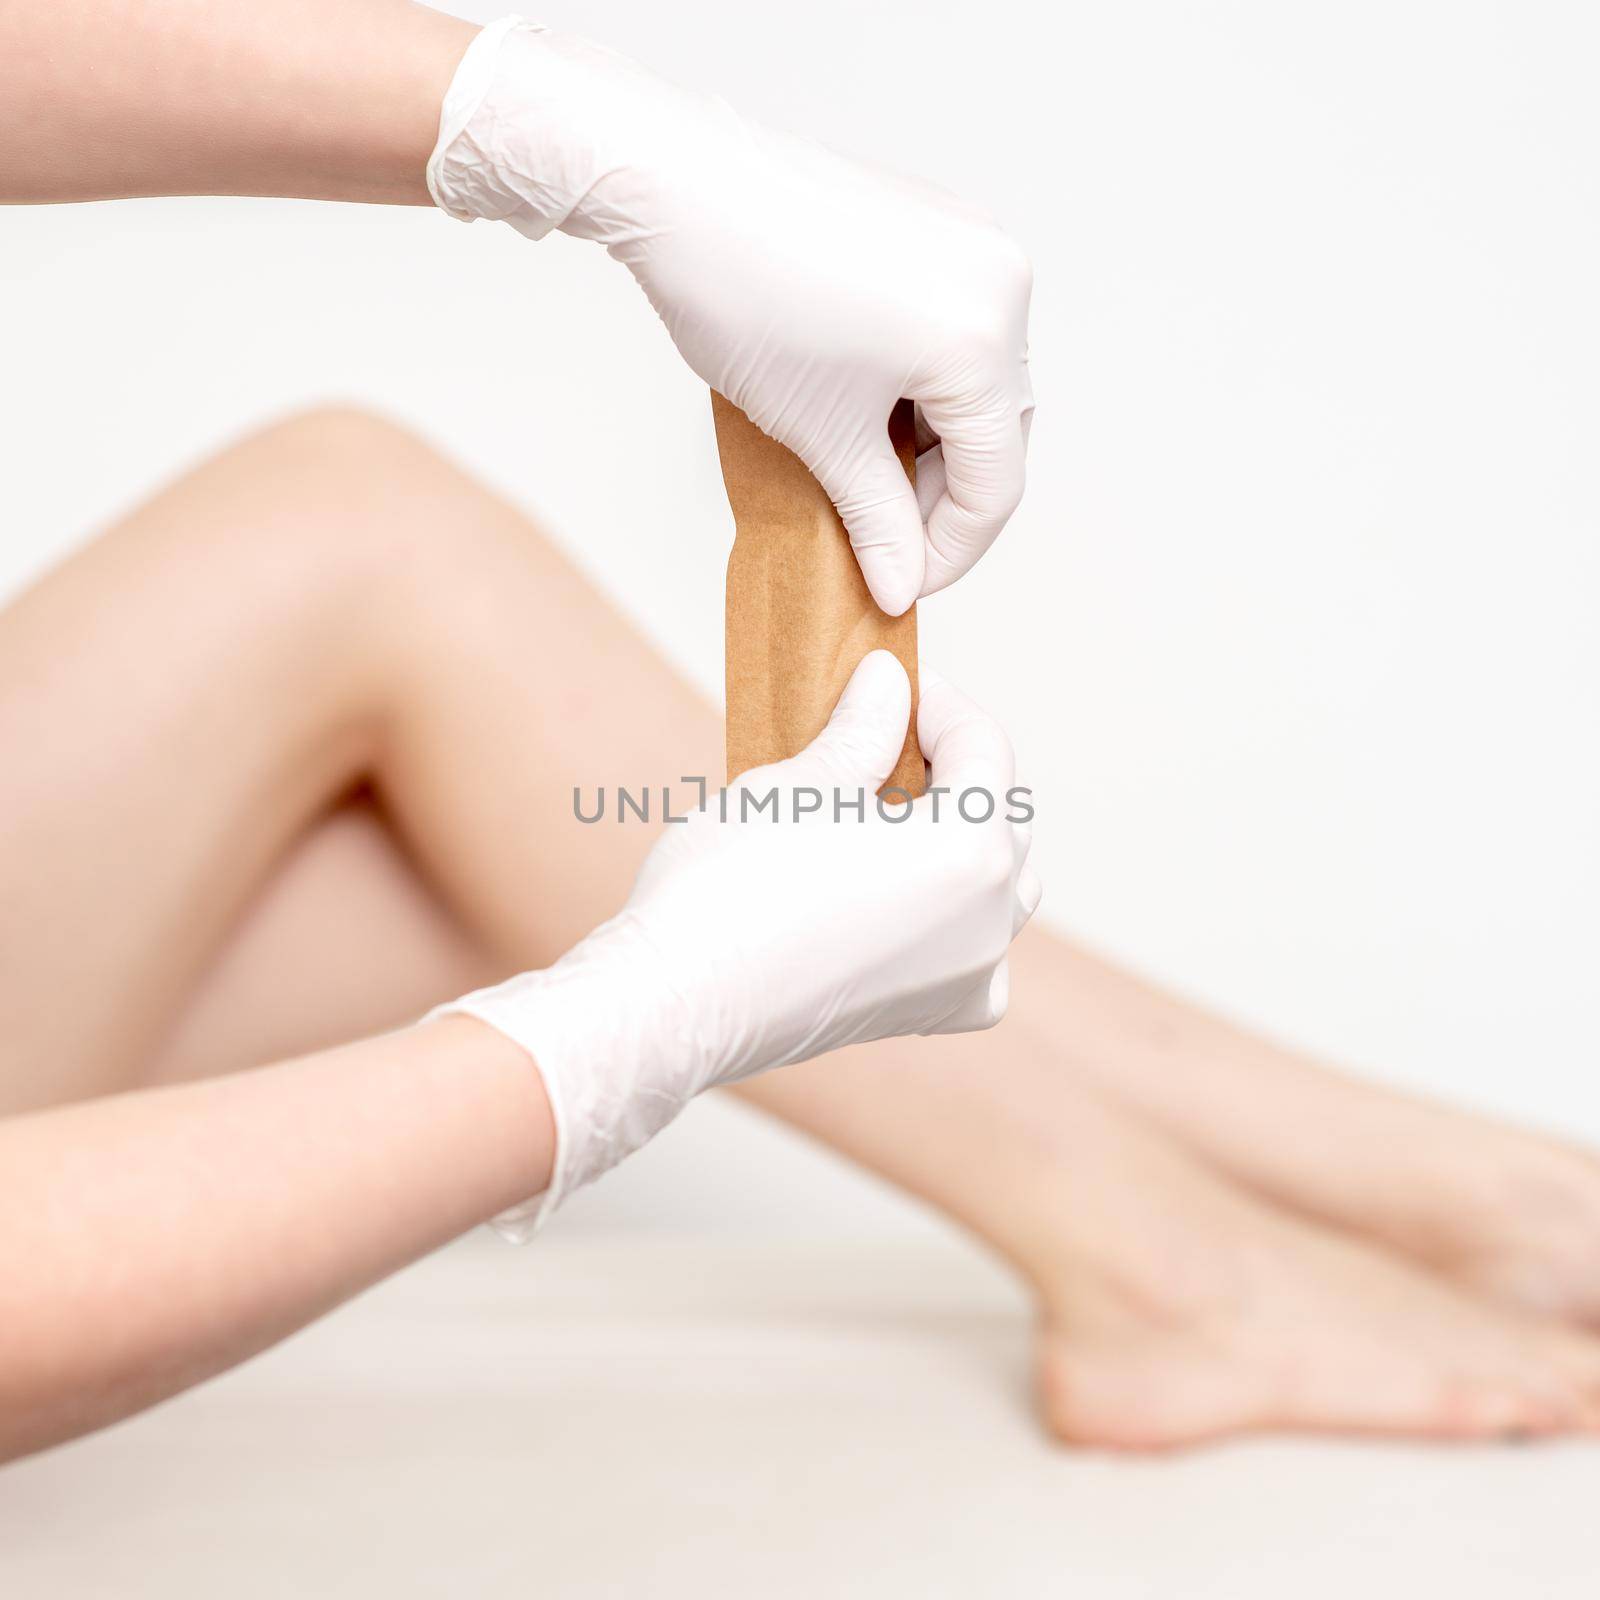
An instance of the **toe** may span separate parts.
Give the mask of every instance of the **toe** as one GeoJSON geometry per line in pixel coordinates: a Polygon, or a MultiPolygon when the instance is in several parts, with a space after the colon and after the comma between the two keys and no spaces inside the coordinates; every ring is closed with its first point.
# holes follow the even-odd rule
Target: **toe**
{"type": "Polygon", "coordinates": [[[1438,1412],[1444,1436],[1464,1440],[1511,1440],[1547,1437],[1571,1428],[1575,1415],[1571,1399],[1556,1385],[1521,1383],[1503,1379],[1475,1378],[1453,1380],[1440,1386],[1438,1412]]]}
{"type": "Polygon", "coordinates": [[[1575,1418],[1573,1426],[1586,1431],[1600,1431],[1600,1339],[1573,1330],[1555,1329],[1548,1336],[1551,1366],[1562,1375],[1572,1395],[1575,1418]]]}

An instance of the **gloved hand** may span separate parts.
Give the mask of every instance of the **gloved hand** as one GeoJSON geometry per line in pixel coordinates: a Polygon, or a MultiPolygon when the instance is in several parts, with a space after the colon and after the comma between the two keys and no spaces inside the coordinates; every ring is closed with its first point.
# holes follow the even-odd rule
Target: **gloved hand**
{"type": "Polygon", "coordinates": [[[879,809],[875,796],[901,750],[910,706],[909,683],[894,655],[875,650],[858,666],[824,731],[799,756],[749,773],[680,825],[669,825],[645,862],[626,907],[553,965],[439,1008],[479,1017],[527,1049],[544,1080],[557,1129],[557,1163],[547,1193],[497,1220],[509,1237],[525,1238],[564,1197],[641,1146],[704,1089],[855,1043],[898,1034],[970,1031],[994,1025],[1006,1009],[1006,948],[1039,903],[1039,884],[1026,865],[1028,833],[1011,821],[1012,753],[1001,729],[949,684],[925,680],[917,727],[933,780],[927,796],[879,809]]]}
{"type": "Polygon", "coordinates": [[[963,574],[993,541],[1021,498],[1031,397],[1025,337],[1032,270],[1017,246],[988,219],[934,188],[857,165],[816,144],[748,122],[720,99],[688,92],[599,47],[510,17],[485,29],[467,50],[444,102],[439,141],[428,168],[429,189],[439,207],[458,219],[501,218],[534,239],[554,228],[601,243],[634,273],[693,371],[802,459],[835,501],[876,602],[893,615],[963,574]],[[940,448],[924,465],[937,497],[923,515],[887,440],[887,418],[899,397],[912,397],[940,448]]]}

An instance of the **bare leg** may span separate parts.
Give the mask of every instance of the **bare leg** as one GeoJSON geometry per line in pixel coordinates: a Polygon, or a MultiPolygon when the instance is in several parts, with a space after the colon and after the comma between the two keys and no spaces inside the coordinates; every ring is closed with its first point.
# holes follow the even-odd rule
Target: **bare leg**
{"type": "Polygon", "coordinates": [[[1024,940],[1013,957],[1019,1011],[1046,1034],[1072,1071],[1182,1142],[1243,1185],[1322,1221],[1361,1233],[1506,1303],[1600,1325],[1600,1166],[1591,1154],[1547,1137],[1341,1074],[1170,997],[1083,951],[1049,940],[1024,940]]]}
{"type": "MultiPolygon", "coordinates": [[[[0,621],[0,742],[8,757],[0,820],[5,845],[0,1010],[8,1025],[4,1092],[13,1109],[76,1099],[127,1083],[210,953],[190,929],[220,936],[256,887],[251,877],[362,769],[381,740],[387,609],[337,548],[314,555],[283,492],[302,493],[339,452],[288,455],[282,438],[263,440],[198,474],[34,590],[0,621]]],[[[480,1024],[454,1019],[227,1078],[42,1109],[0,1122],[0,1259],[0,1456],[26,1451],[127,1413],[237,1360],[546,1181],[554,1135],[548,1107],[522,1052],[480,1024]]],[[[363,497],[346,477],[347,504],[363,497]]]]}
{"type": "MultiPolygon", "coordinates": [[[[39,802],[19,878],[36,915],[55,915],[63,938],[28,968],[29,994],[60,993],[77,918],[95,916],[101,896],[74,896],[69,866],[86,855],[117,875],[114,926],[91,941],[100,981],[70,1013],[46,1020],[76,1071],[61,1091],[94,1092],[96,1068],[160,1037],[216,942],[340,789],[370,778],[430,891],[419,921],[472,930],[446,936],[434,977],[419,950],[414,1013],[482,962],[489,971],[550,959],[619,902],[649,835],[645,828],[579,828],[569,814],[571,785],[716,770],[717,721],[520,519],[404,436],[359,417],[308,419],[252,442],[173,492],[32,597],[0,655],[50,664],[49,640],[82,636],[114,578],[140,636],[120,645],[159,688],[127,714],[115,673],[46,682],[56,719],[75,729],[41,793],[74,793],[95,774],[69,770],[99,746],[82,731],[102,719],[127,728],[103,810],[87,805],[64,832],[39,802]],[[241,629],[232,610],[192,642],[193,683],[172,695],[170,615],[239,592],[257,601],[260,630],[241,629]],[[159,803],[183,773],[179,821],[210,847],[199,851],[159,803]]],[[[1041,1014],[985,1039],[888,1046],[753,1085],[751,1096],[937,1202],[1020,1264],[1038,1284],[1047,1319],[1044,1368],[1055,1425],[1073,1438],[1153,1445],[1251,1426],[1355,1427],[1456,1434],[1574,1422],[1588,1404],[1597,1354],[1582,1337],[1483,1308],[1410,1270],[1248,1199],[1071,1076],[1060,1046],[1061,1018],[1041,994],[1041,1014]],[[1132,1396],[1157,1397],[1130,1417],[1132,1396]]],[[[216,1003],[220,976],[165,1045],[165,1070],[180,1070],[207,1015],[233,1029],[235,1061],[308,1045],[351,1018],[303,1016],[310,1038],[265,1040],[296,1008],[308,965],[344,960],[340,993],[357,994],[357,958],[306,939],[304,962],[251,978],[256,1003],[216,1003]]],[[[394,969],[383,967],[353,1023],[370,1027],[403,998],[394,969]]],[[[345,940],[383,952],[394,931],[383,923],[345,940]]],[[[23,1095],[49,1098],[52,1084],[22,1076],[23,1095]]],[[[366,876],[397,858],[367,852],[366,876]]]]}
{"type": "MultiPolygon", "coordinates": [[[[1224,1180],[1061,1067],[1052,1044],[1014,1018],[998,1035],[870,1047],[771,1078],[762,1099],[773,1110],[939,1205],[1012,1259],[1036,1286],[1040,1302],[1039,1374],[1045,1421],[1063,1439],[1094,1445],[1154,1449],[1254,1429],[1286,1427],[1459,1438],[1570,1426],[1597,1382],[1594,1346],[1581,1336],[1504,1315],[1366,1245],[1273,1208],[1224,1180]]],[[[296,852],[224,952],[169,1052],[164,1070],[178,1074],[239,1046],[241,1020],[289,987],[303,1034],[278,1041],[294,1049],[375,1018],[352,1013],[350,966],[330,967],[343,950],[395,951],[421,985],[418,1005],[471,966],[470,949],[394,851],[373,812],[346,811],[296,852]]]]}
{"type": "Polygon", "coordinates": [[[290,848],[345,795],[375,784],[416,867],[500,969],[549,961],[619,903],[650,837],[646,828],[581,828],[571,817],[571,787],[626,764],[624,777],[711,770],[716,724],[700,711],[708,747],[696,750],[683,720],[637,721],[633,707],[653,682],[693,703],[641,640],[619,626],[585,637],[599,608],[591,589],[522,518],[396,429],[356,414],[305,417],[250,439],[175,485],[25,595],[0,618],[0,748],[28,755],[11,766],[0,803],[7,892],[0,906],[0,1006],[9,1046],[0,1110],[24,1109],[128,1086],[130,1068],[156,1054],[217,947],[290,848]]]}
{"type": "MultiPolygon", "coordinates": [[[[1067,951],[1048,935],[1032,938],[1032,960],[1048,972],[1020,971],[1011,1015],[993,1037],[948,1040],[827,1059],[761,1088],[766,1104],[952,1212],[1016,1261],[1038,1291],[1042,1317],[1039,1370],[1046,1419],[1068,1440],[1146,1448],[1264,1427],[1460,1436],[1492,1430],[1505,1395],[1481,1376],[1505,1362],[1527,1375],[1526,1352],[1513,1356],[1502,1341],[1514,1326],[1518,1342],[1533,1327],[1373,1244],[1283,1208],[1231,1180],[1078,1071],[1060,1044],[1070,1016],[1045,980],[1060,971],[1067,951]]],[[[1582,1389],[1589,1416],[1599,1396],[1569,1331],[1551,1323],[1560,1350],[1546,1355],[1582,1389]]]]}

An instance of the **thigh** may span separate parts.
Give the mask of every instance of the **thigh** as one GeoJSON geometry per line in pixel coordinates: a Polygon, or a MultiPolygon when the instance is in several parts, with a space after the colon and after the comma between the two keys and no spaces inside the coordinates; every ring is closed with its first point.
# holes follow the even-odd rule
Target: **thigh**
{"type": "MultiPolygon", "coordinates": [[[[374,821],[337,823],[308,859],[339,864],[304,881],[414,877],[442,921],[495,971],[547,963],[620,905],[654,828],[580,825],[572,813],[574,787],[667,781],[720,770],[720,719],[526,519],[399,429],[353,413],[309,415],[249,440],[168,490],[0,614],[0,748],[26,758],[26,781],[0,795],[0,1007],[10,1063],[0,1081],[0,1111],[123,1087],[160,1055],[170,1070],[201,1071],[192,1021],[186,1044],[169,1035],[200,1003],[220,947],[272,897],[262,895],[354,789],[375,792],[394,835],[378,852],[374,821]]],[[[313,1045],[336,1015],[351,1032],[406,1010],[378,967],[394,932],[373,918],[370,951],[338,940],[338,895],[295,897],[325,999],[307,1002],[286,982],[272,998],[281,1014],[241,1001],[228,1061],[286,1052],[249,1043],[255,1023],[313,1045]],[[325,997],[338,973],[350,983],[348,1011],[325,997]]],[[[271,985],[272,964],[239,960],[254,985],[271,985]]],[[[460,944],[438,971],[461,972],[460,944]]]]}
{"type": "Polygon", "coordinates": [[[286,851],[356,781],[369,762],[379,704],[384,614],[368,527],[384,518],[382,477],[352,475],[353,456],[382,454],[387,434],[357,416],[309,415],[258,434],[191,473],[62,564],[0,614],[0,742],[7,778],[0,790],[0,1023],[6,1042],[0,1112],[119,1088],[156,1047],[217,946],[286,851]]]}
{"type": "Polygon", "coordinates": [[[406,1024],[444,1000],[507,975],[441,901],[371,798],[364,795],[338,807],[291,848],[207,965],[150,1067],[148,1082],[181,1081],[293,1057],[406,1024]]]}

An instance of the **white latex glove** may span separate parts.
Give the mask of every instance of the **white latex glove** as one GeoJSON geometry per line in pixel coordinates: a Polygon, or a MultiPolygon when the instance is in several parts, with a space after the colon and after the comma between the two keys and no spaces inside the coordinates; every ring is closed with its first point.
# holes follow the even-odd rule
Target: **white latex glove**
{"type": "MultiPolygon", "coordinates": [[[[503,1233],[525,1239],[560,1201],[641,1146],[702,1091],[757,1072],[886,1035],[970,1031],[994,1025],[1007,1001],[1006,950],[1039,901],[1039,884],[1026,865],[1028,831],[1007,819],[1013,776],[1011,747],[999,727],[949,684],[925,680],[917,721],[935,794],[881,814],[874,798],[901,750],[911,701],[906,674],[892,654],[877,650],[863,659],[819,738],[794,759],[756,770],[726,794],[727,821],[715,795],[683,825],[669,825],[645,861],[626,907],[551,967],[472,994],[439,1010],[477,1016],[528,1050],[543,1078],[558,1130],[555,1168],[547,1194],[497,1219],[503,1233]],[[994,798],[989,820],[965,821],[959,798],[974,789],[994,798]],[[741,818],[740,789],[760,798],[776,788],[779,808],[741,818]],[[809,808],[814,793],[822,809],[793,821],[794,800],[809,808]],[[850,807],[833,816],[836,793],[850,807]]],[[[967,814],[982,817],[986,798],[968,797],[967,814]]]]}
{"type": "Polygon", "coordinates": [[[751,123],[721,100],[678,88],[604,48],[510,17],[487,27],[468,49],[445,100],[427,179],[435,202],[453,217],[503,219],[532,239],[555,229],[600,242],[636,276],[690,367],[804,461],[834,499],[876,602],[893,615],[963,574],[993,541],[1021,498],[1031,397],[1025,338],[1032,269],[1018,247],[990,220],[937,189],[850,162],[817,144],[751,123]],[[941,451],[923,464],[939,490],[924,519],[886,436],[889,411],[900,396],[915,400],[941,451]]]}

